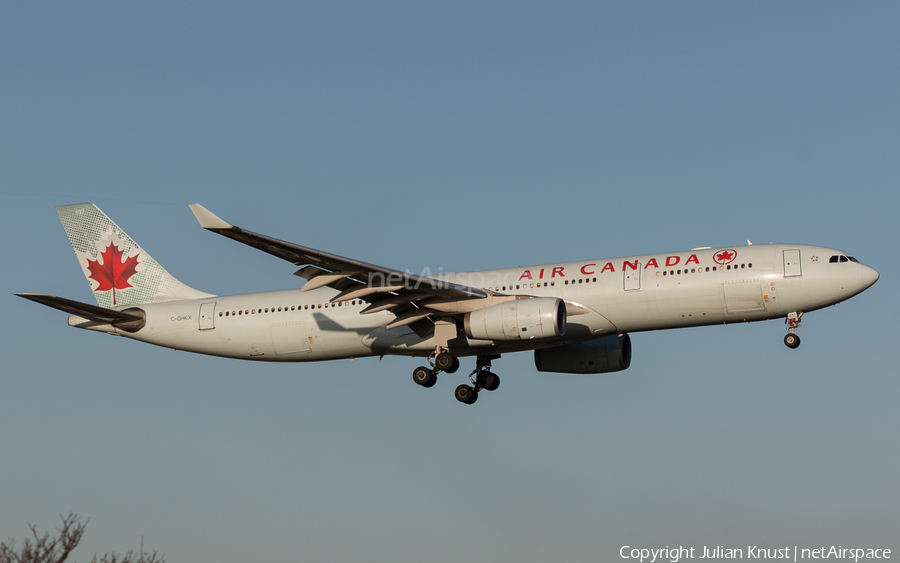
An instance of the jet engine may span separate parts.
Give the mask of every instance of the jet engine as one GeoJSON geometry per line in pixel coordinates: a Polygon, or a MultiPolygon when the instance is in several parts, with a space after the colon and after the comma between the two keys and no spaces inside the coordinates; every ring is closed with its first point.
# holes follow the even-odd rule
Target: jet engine
{"type": "Polygon", "coordinates": [[[466,335],[471,339],[510,341],[557,337],[566,334],[566,305],[561,299],[545,297],[546,298],[525,298],[504,302],[468,313],[464,316],[464,327],[466,335]]]}
{"type": "Polygon", "coordinates": [[[535,364],[538,371],[578,374],[591,374],[617,372],[626,369],[630,366],[632,349],[629,334],[623,333],[584,342],[571,344],[550,348],[535,350],[535,364]]]}

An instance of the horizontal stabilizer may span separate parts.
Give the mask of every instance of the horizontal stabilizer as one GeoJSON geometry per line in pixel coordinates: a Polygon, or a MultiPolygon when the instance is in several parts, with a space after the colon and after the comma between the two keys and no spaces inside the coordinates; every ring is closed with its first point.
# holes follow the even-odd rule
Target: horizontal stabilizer
{"type": "Polygon", "coordinates": [[[132,309],[124,311],[118,311],[50,295],[42,294],[20,293],[15,295],[92,321],[110,324],[119,328],[132,332],[140,329],[144,323],[144,313],[138,309],[132,309]]]}

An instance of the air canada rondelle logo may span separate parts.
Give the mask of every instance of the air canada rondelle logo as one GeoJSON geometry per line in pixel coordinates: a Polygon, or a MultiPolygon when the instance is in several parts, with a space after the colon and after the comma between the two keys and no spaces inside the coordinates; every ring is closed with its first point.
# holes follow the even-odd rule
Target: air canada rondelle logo
{"type": "Polygon", "coordinates": [[[737,253],[735,250],[722,250],[722,251],[714,253],[713,260],[717,263],[721,265],[728,264],[732,262],[736,259],[737,253]]]}

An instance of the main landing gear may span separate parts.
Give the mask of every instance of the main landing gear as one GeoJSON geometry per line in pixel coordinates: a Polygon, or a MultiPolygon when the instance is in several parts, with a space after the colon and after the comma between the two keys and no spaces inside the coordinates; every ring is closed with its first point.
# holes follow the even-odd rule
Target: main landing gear
{"type": "Polygon", "coordinates": [[[412,376],[415,383],[424,387],[429,388],[433,386],[437,380],[437,374],[442,371],[448,373],[454,373],[460,368],[460,361],[446,350],[436,351],[436,354],[428,358],[431,368],[423,366],[415,369],[412,376]]]}
{"type": "Polygon", "coordinates": [[[792,349],[797,348],[800,344],[800,337],[793,331],[801,326],[799,322],[804,312],[792,312],[787,315],[785,322],[788,326],[788,334],[785,336],[784,341],[785,345],[792,349]]]}
{"type": "Polygon", "coordinates": [[[460,368],[460,363],[458,359],[447,351],[442,351],[435,356],[434,363],[435,370],[443,371],[447,373],[454,373],[460,368]]]}
{"type": "MultiPolygon", "coordinates": [[[[478,398],[478,394],[480,390],[492,391],[498,389],[500,382],[499,377],[490,371],[491,360],[499,357],[499,355],[479,355],[476,359],[476,369],[468,376],[472,385],[463,384],[458,386],[455,391],[455,396],[457,400],[465,404],[473,404],[478,398]]],[[[418,367],[413,372],[413,379],[415,383],[427,388],[432,387],[437,382],[437,374],[442,371],[449,373],[455,373],[460,367],[459,360],[447,350],[441,350],[428,359],[432,367],[418,367]]]]}
{"type": "Polygon", "coordinates": [[[473,404],[478,398],[478,394],[480,390],[494,391],[499,387],[500,381],[499,376],[490,371],[491,364],[491,360],[497,356],[478,355],[476,359],[476,369],[468,376],[472,386],[464,384],[458,386],[455,391],[455,396],[457,400],[465,404],[473,404]]]}

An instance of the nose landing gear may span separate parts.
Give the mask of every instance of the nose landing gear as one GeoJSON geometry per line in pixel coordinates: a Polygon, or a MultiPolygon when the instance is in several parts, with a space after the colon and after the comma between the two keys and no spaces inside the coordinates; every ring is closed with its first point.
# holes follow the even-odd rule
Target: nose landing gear
{"type": "Polygon", "coordinates": [[[792,349],[797,348],[800,344],[800,337],[793,331],[801,326],[800,322],[803,312],[792,312],[787,315],[785,322],[788,326],[788,334],[785,336],[784,341],[785,345],[792,349]]]}

